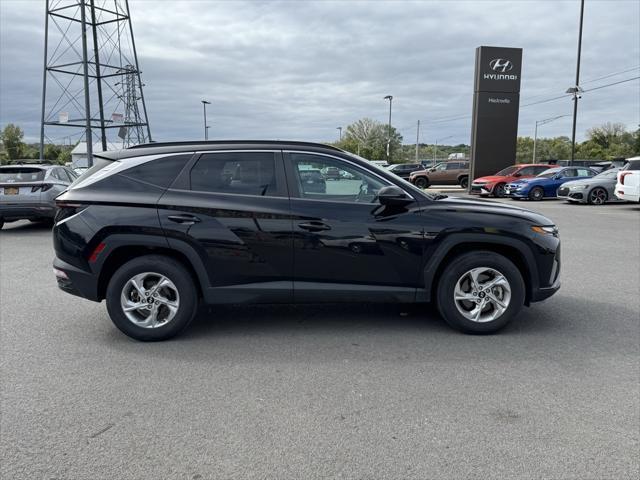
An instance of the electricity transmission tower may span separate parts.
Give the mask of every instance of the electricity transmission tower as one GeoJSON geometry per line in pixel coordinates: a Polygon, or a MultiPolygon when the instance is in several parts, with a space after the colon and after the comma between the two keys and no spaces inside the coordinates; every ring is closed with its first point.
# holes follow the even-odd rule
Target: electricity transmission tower
{"type": "Polygon", "coordinates": [[[86,143],[89,166],[92,166],[93,143],[97,138],[102,151],[118,144],[124,147],[134,144],[152,141],[148,120],[129,9],[128,0],[46,0],[46,8],[40,151],[40,158],[43,158],[45,139],[52,141],[49,131],[75,129],[76,133],[68,134],[65,138],[80,140],[83,136],[86,143]]]}

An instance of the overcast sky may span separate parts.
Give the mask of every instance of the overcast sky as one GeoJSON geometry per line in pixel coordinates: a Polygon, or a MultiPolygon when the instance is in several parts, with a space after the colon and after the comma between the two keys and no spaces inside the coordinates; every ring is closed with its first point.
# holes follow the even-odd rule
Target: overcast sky
{"type": "MultiPolygon", "coordinates": [[[[389,108],[383,96],[393,94],[393,124],[400,129],[406,143],[415,143],[417,119],[422,121],[421,142],[433,143],[435,139],[452,136],[440,143],[469,143],[475,48],[481,44],[524,48],[519,135],[533,136],[535,120],[572,113],[572,103],[568,98],[530,106],[524,105],[560,95],[574,83],[579,12],[579,0],[553,1],[292,1],[270,2],[129,0],[152,132],[155,140],[198,139],[202,137],[202,97],[211,101],[209,115],[211,139],[231,138],[290,139],[328,141],[337,139],[337,128],[366,116],[386,122],[389,108]]],[[[0,0],[0,128],[12,121],[23,127],[28,141],[38,140],[41,96],[44,26],[44,0],[0,0]]],[[[585,89],[640,76],[640,1],[586,0],[581,81],[585,89]]],[[[622,122],[634,130],[640,121],[640,82],[636,80],[585,93],[579,105],[578,138],[583,139],[587,128],[607,121],[622,122]]],[[[571,135],[571,117],[563,118],[540,128],[539,136],[571,135]]]]}

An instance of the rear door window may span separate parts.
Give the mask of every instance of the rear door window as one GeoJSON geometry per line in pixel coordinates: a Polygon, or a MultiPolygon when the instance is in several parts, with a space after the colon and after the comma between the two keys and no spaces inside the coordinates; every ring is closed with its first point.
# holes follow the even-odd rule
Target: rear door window
{"type": "Polygon", "coordinates": [[[277,182],[275,152],[222,152],[218,153],[203,154],[198,160],[191,170],[190,175],[191,190],[216,193],[252,195],[259,196],[283,196],[284,187],[277,182]]]}
{"type": "Polygon", "coordinates": [[[183,154],[179,155],[174,155],[161,158],[144,163],[123,171],[121,175],[132,179],[164,188],[168,188],[177,177],[192,156],[191,154],[183,154]]]}

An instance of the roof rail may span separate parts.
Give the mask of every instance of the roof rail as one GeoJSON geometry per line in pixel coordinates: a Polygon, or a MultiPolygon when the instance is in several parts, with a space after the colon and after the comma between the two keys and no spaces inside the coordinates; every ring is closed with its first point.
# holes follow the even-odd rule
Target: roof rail
{"type": "Polygon", "coordinates": [[[298,141],[274,140],[228,140],[200,141],[194,141],[155,142],[134,145],[127,148],[128,150],[132,149],[164,147],[197,146],[235,144],[239,145],[256,144],[266,144],[281,145],[286,144],[290,145],[311,146],[320,146],[338,151],[343,151],[333,145],[321,143],[298,141]]]}

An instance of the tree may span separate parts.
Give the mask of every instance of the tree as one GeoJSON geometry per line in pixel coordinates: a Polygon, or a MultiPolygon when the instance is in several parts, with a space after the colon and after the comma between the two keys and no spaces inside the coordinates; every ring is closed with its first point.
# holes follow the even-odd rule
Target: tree
{"type": "MultiPolygon", "coordinates": [[[[363,118],[346,127],[342,140],[335,144],[343,149],[360,155],[368,159],[377,160],[386,158],[386,152],[388,136],[388,126],[375,120],[368,118],[363,118]]],[[[398,160],[402,159],[401,149],[402,145],[402,137],[393,126],[391,129],[391,137],[390,150],[393,158],[395,157],[394,152],[398,152],[398,160]]]]}
{"type": "Polygon", "coordinates": [[[59,146],[52,144],[47,144],[44,148],[44,159],[51,160],[57,160],[61,152],[61,148],[59,146]]]}
{"type": "Polygon", "coordinates": [[[21,128],[11,123],[4,128],[0,134],[0,140],[9,160],[19,159],[22,155],[25,147],[23,140],[24,134],[21,128]]]}

